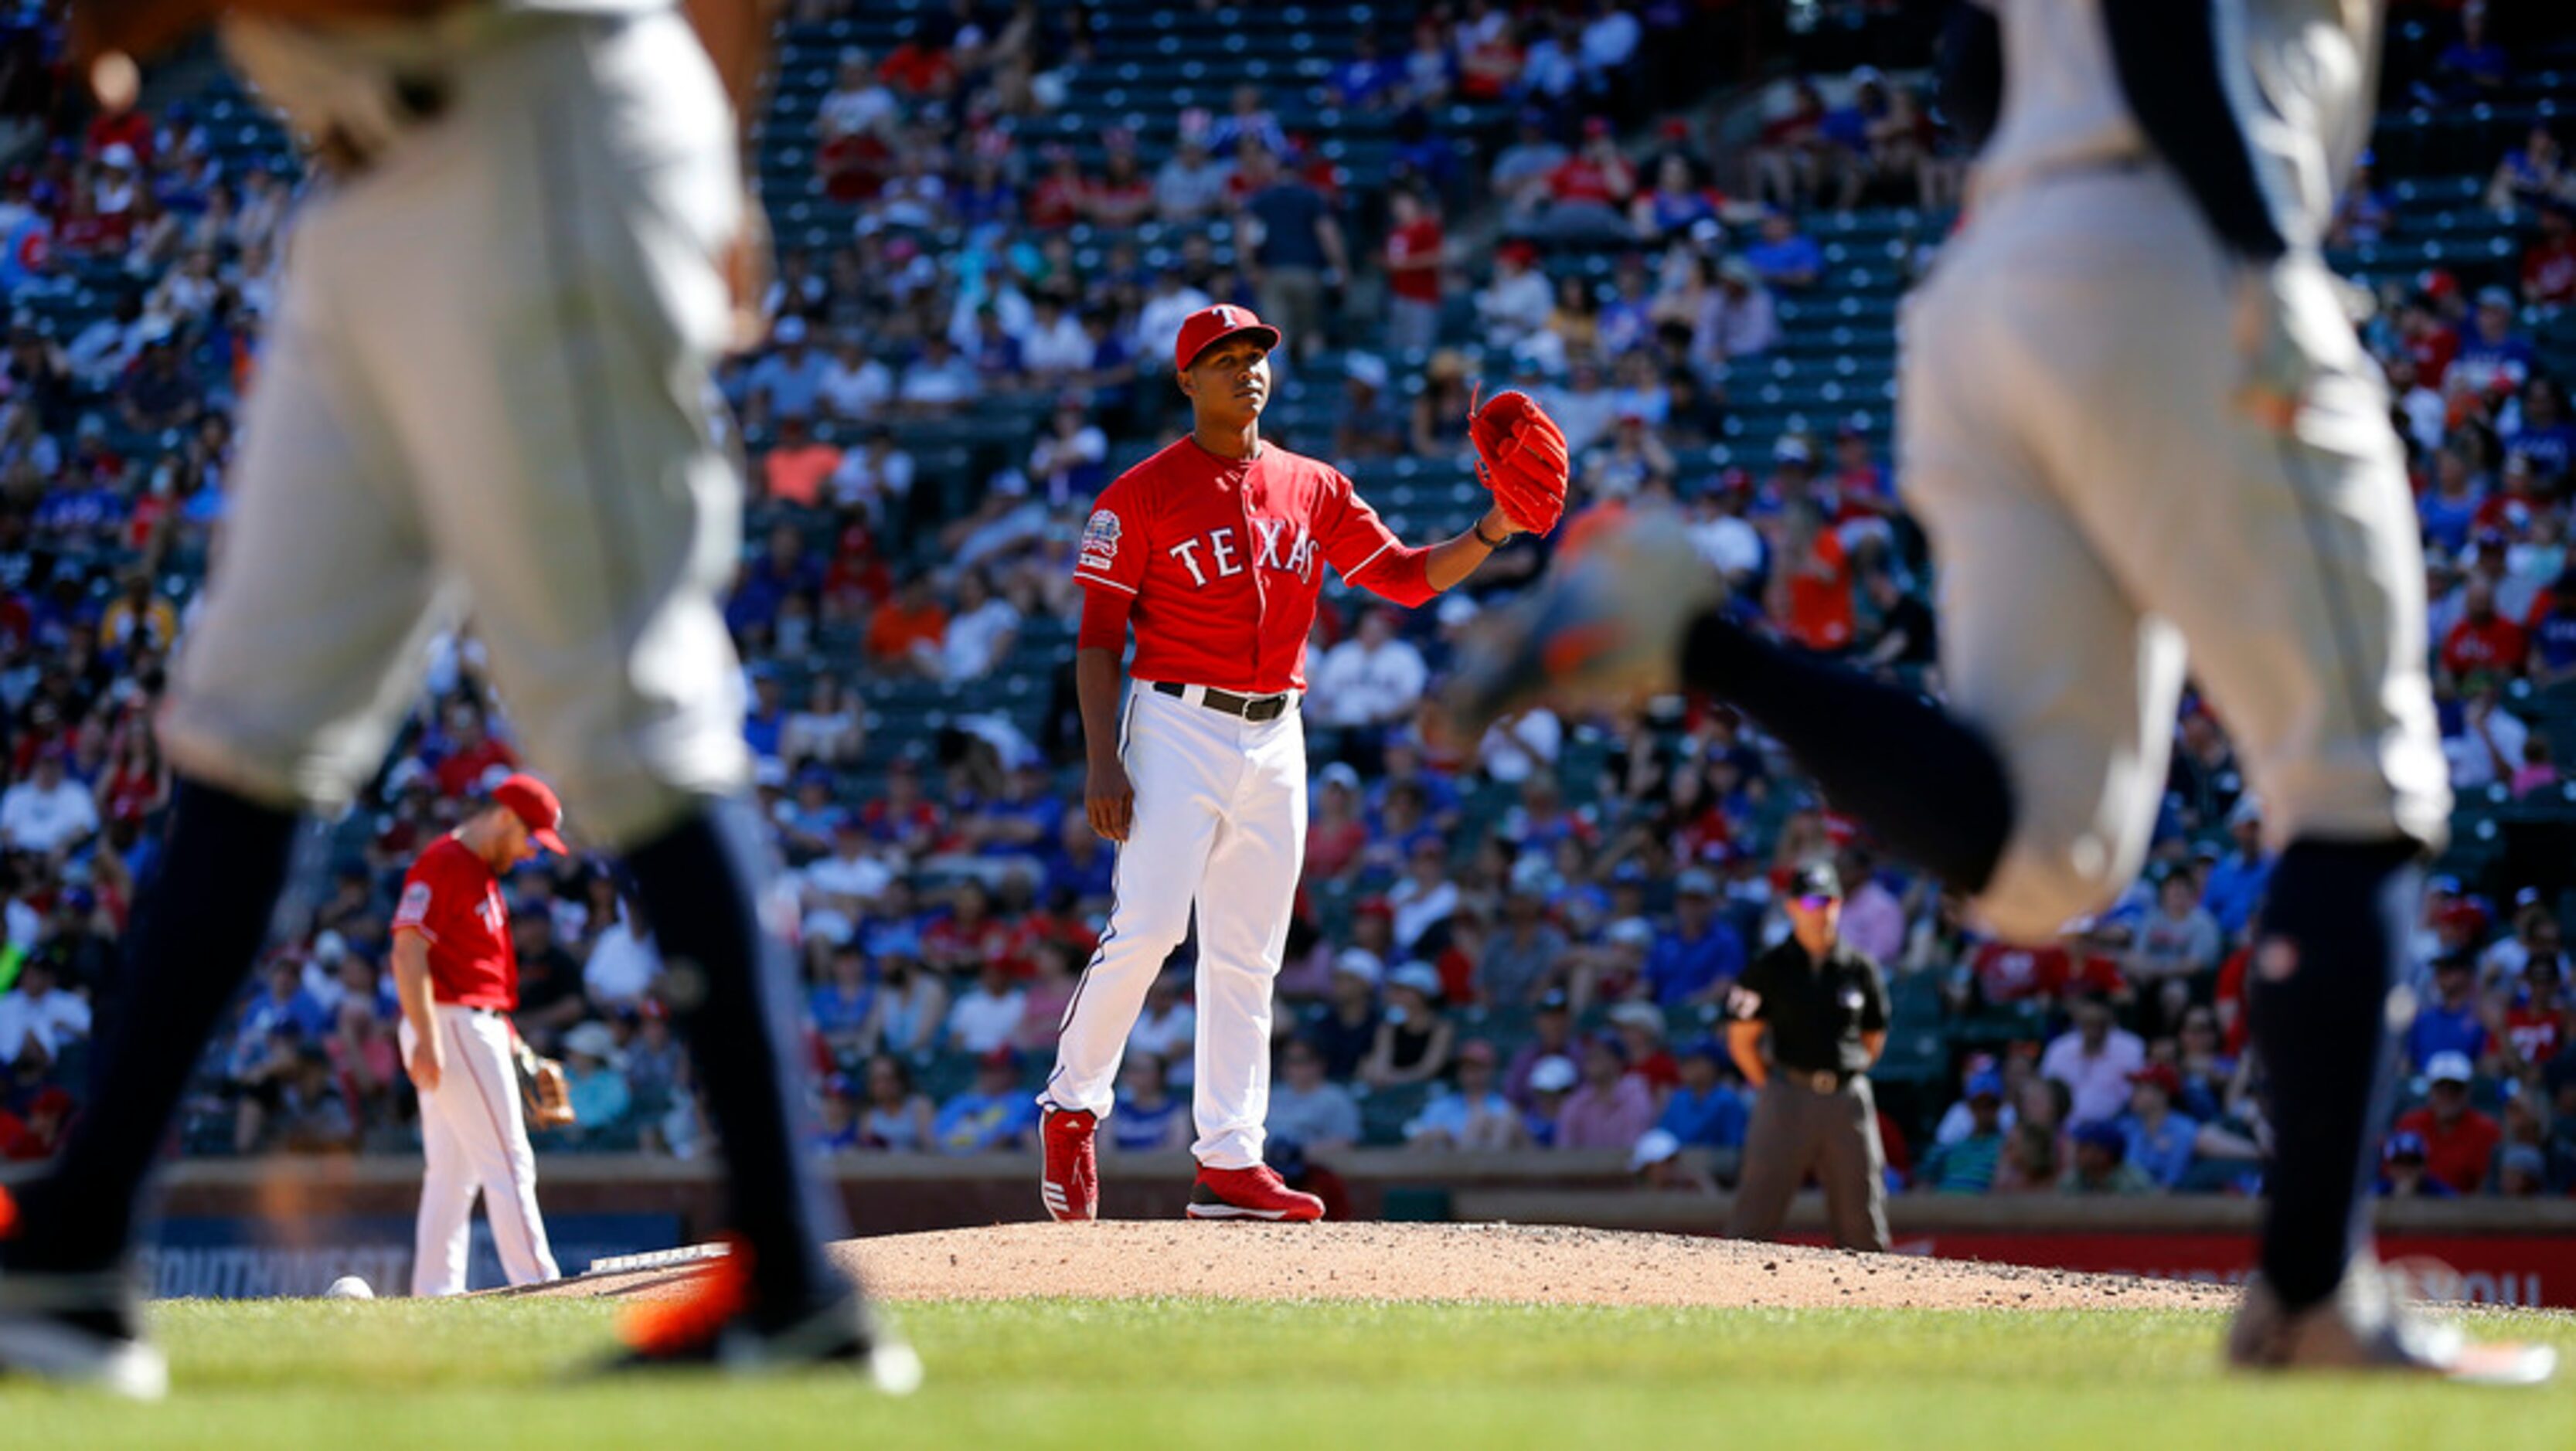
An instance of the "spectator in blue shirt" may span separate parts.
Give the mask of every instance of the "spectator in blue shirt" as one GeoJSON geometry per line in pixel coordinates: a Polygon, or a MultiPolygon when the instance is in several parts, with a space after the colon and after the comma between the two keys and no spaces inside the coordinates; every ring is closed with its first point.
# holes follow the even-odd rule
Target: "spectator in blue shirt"
{"type": "Polygon", "coordinates": [[[1703,1038],[1685,1047],[1679,1062],[1681,1082],[1671,1091],[1657,1125],[1686,1147],[1738,1148],[1743,1142],[1749,1117],[1742,1095],[1721,1074],[1722,1047],[1712,1038],[1703,1038]]]}
{"type": "Polygon", "coordinates": [[[2242,797],[2228,819],[2232,848],[2211,866],[2204,888],[2203,904],[2231,940],[2243,933],[2267,887],[2274,863],[2262,847],[2262,815],[2254,797],[2242,797]]]}
{"type": "Polygon", "coordinates": [[[831,852],[836,831],[850,816],[834,797],[836,781],[829,769],[813,764],[795,773],[793,797],[776,805],[771,816],[781,835],[781,844],[790,860],[800,864],[831,852]]]}
{"type": "Polygon", "coordinates": [[[1407,1143],[1415,1147],[1477,1151],[1507,1150],[1523,1146],[1525,1129],[1520,1112],[1497,1088],[1500,1054],[1492,1042],[1482,1038],[1465,1041],[1456,1053],[1454,1087],[1436,1096],[1404,1130],[1407,1143]]]}
{"type": "Polygon", "coordinates": [[[752,667],[754,698],[746,714],[744,726],[745,739],[754,755],[764,761],[775,761],[778,756],[780,737],[786,716],[781,685],[774,668],[764,663],[752,667]]]}
{"type": "Polygon", "coordinates": [[[2178,1073],[2169,1063],[2151,1063],[2131,1074],[2131,1111],[2120,1120],[2128,1162],[2136,1166],[2157,1188],[2168,1190],[2178,1188],[2191,1165],[2198,1124],[2171,1109],[2182,1088],[2178,1073]]]}
{"type": "MultiPolygon", "coordinates": [[[[318,1042],[328,1033],[332,1014],[302,987],[301,965],[291,958],[281,956],[269,968],[268,987],[245,1008],[236,1037],[228,1071],[233,1078],[243,1078],[271,1055],[271,1038],[282,1033],[290,1040],[318,1042]]],[[[14,1054],[17,1044],[5,1046],[14,1054]]]]}
{"type": "Polygon", "coordinates": [[[2576,565],[2561,571],[2543,600],[2536,604],[2528,628],[2533,656],[2534,685],[2546,687],[2576,677],[2576,565]]]}
{"type": "Polygon", "coordinates": [[[1064,895],[1080,902],[1095,899],[1106,902],[1112,890],[1116,855],[1092,830],[1082,813],[1067,813],[1061,818],[1056,846],[1046,859],[1042,896],[1051,899],[1064,895]]]}
{"type": "Polygon", "coordinates": [[[1680,875],[1674,925],[1659,932],[1648,954],[1644,972],[1656,1002],[1668,1007],[1714,1000],[1743,970],[1745,955],[1741,937],[1717,914],[1717,885],[1712,874],[1694,868],[1680,875]]]}
{"type": "Polygon", "coordinates": [[[1037,858],[1053,850],[1060,839],[1064,805],[1053,789],[1044,763],[1032,760],[1019,764],[1005,782],[1002,796],[988,804],[969,826],[980,853],[990,856],[1037,858]]]}
{"type": "Polygon", "coordinates": [[[1394,95],[1403,73],[1400,64],[1383,58],[1375,31],[1363,28],[1355,37],[1353,56],[1333,69],[1326,81],[1326,100],[1335,106],[1357,109],[1375,109],[1394,95]]]}
{"type": "Polygon", "coordinates": [[[803,537],[793,525],[783,523],[772,530],[766,552],[742,570],[726,608],[727,625],[739,634],[772,626],[790,595],[818,593],[826,576],[822,565],[808,550],[803,537]]]}
{"type": "Polygon", "coordinates": [[[1018,1084],[1018,1056],[1006,1046],[989,1051],[979,1059],[975,1085],[942,1105],[933,1124],[933,1140],[939,1153],[967,1154],[1023,1147],[1035,1121],[1032,1095],[1018,1084]]]}
{"type": "Polygon", "coordinates": [[[2511,291],[2500,286],[2491,286],[2479,292],[2477,310],[2447,377],[2459,377],[2480,393],[2506,386],[2519,388],[2531,375],[2535,356],[2531,343],[2513,330],[2515,303],[2511,291]]]}
{"type": "Polygon", "coordinates": [[[817,1153],[830,1155],[854,1151],[865,1145],[865,1137],[858,1115],[859,1091],[848,1075],[833,1074],[822,1081],[817,1124],[809,1137],[810,1148],[817,1153]]]}
{"type": "Polygon", "coordinates": [[[2483,1016],[2475,996],[2475,963],[2467,952],[2443,956],[2434,965],[2434,997],[2420,1005],[2405,1037],[2406,1059],[2413,1070],[2420,1072],[2437,1054],[2457,1052],[2474,1064],[2486,1058],[2490,1044],[2483,1016]]]}
{"type": "Polygon", "coordinates": [[[2456,555],[2466,544],[2485,491],[2471,467],[2467,453],[2460,443],[2447,443],[2435,454],[2433,485],[2418,499],[2418,510],[2429,553],[2456,555]]]}
{"type": "Polygon", "coordinates": [[[1775,288],[1803,288],[1816,283],[1825,263],[1821,249],[1813,239],[1798,231],[1794,220],[1785,211],[1767,211],[1760,224],[1760,239],[1743,250],[1743,258],[1765,285],[1775,288]]]}
{"type": "Polygon", "coordinates": [[[818,412],[822,386],[829,369],[829,359],[808,347],[808,325],[802,317],[791,315],[780,319],[772,330],[777,349],[759,362],[749,372],[746,388],[747,422],[760,423],[784,414],[812,416],[818,412]]]}
{"type": "Polygon", "coordinates": [[[967,357],[985,389],[1006,389],[1016,385],[1025,366],[1020,342],[1004,328],[999,312],[992,304],[978,308],[975,331],[967,357]]]}
{"type": "MultiPolygon", "coordinates": [[[[2524,392],[2519,429],[2506,440],[2509,449],[2530,459],[2535,471],[2544,479],[2566,475],[2576,463],[2576,424],[2567,417],[2564,390],[2554,379],[2544,376],[2533,378],[2524,392]]],[[[2563,210],[2559,214],[2576,219],[2576,214],[2563,210]]]]}
{"type": "Polygon", "coordinates": [[[2384,1197],[2457,1198],[2458,1191],[2429,1173],[2427,1167],[2427,1146],[2421,1134],[2399,1130],[2388,1137],[2382,1149],[2382,1170],[2375,1184],[2375,1193],[2384,1197]]]}
{"type": "Polygon", "coordinates": [[[2431,82],[2418,87],[2419,99],[2462,101],[2490,99],[2504,87],[2512,67],[2506,50],[2487,36],[2484,5],[2468,5],[2459,10],[2460,37],[2436,56],[2431,82]]]}
{"type": "Polygon", "coordinates": [[[2006,1135],[2002,1117],[2003,1079],[1995,1069],[1985,1068],[1971,1074],[1965,1086],[1965,1105],[1969,1114],[1967,1132],[1952,1140],[1936,1143],[1927,1156],[1915,1182],[1935,1192],[1977,1194],[1991,1192],[2001,1162],[2006,1135]]]}
{"type": "Polygon", "coordinates": [[[811,987],[806,1005],[818,1032],[835,1053],[861,1054],[869,1047],[867,1032],[875,1013],[877,995],[861,948],[855,939],[832,948],[828,979],[811,987]]]}

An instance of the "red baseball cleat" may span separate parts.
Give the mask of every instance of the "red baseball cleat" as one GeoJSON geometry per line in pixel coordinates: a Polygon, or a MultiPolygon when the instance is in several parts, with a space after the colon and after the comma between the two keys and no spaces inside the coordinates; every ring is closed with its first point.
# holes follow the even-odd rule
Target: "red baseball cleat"
{"type": "Polygon", "coordinates": [[[1322,1219],[1325,1205],[1319,1197],[1290,1189],[1275,1171],[1263,1164],[1246,1169],[1224,1169],[1201,1164],[1186,1214],[1192,1219],[1255,1219],[1273,1221],[1308,1222],[1322,1219]]]}
{"type": "Polygon", "coordinates": [[[1098,1213],[1098,1177],[1095,1141],[1096,1116],[1088,1111],[1045,1109],[1042,1122],[1043,1160],[1041,1198],[1050,1216],[1058,1222],[1092,1221],[1098,1213]]]}

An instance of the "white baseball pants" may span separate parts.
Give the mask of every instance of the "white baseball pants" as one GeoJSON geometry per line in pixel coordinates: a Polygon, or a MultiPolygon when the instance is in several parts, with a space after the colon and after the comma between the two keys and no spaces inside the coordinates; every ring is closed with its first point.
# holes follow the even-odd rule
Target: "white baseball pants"
{"type": "Polygon", "coordinates": [[[1140,681],[1131,685],[1121,752],[1136,797],[1129,839],[1117,850],[1109,924],[1064,1016],[1056,1066],[1038,1100],[1042,1106],[1108,1115],[1126,1041],[1151,984],[1186,934],[1195,907],[1198,944],[1194,1100],[1197,1160],[1210,1167],[1240,1169],[1261,1163],[1269,1093],[1273,982],[1280,968],[1302,863],[1307,814],[1307,776],[1302,721],[1295,701],[1275,720],[1255,723],[1206,707],[1199,687],[1173,698],[1140,681]]]}
{"type": "MultiPolygon", "coordinates": [[[[507,1018],[449,1004],[434,1004],[432,1012],[443,1041],[444,1071],[438,1088],[420,1097],[426,1167],[416,1224],[412,1294],[423,1297],[462,1294],[467,1288],[471,1216],[479,1191],[504,1269],[513,1286],[560,1279],[537,1200],[534,1156],[525,1127],[512,1052],[513,1030],[507,1018]]],[[[407,1064],[417,1038],[407,1021],[398,1037],[407,1064]]]]}
{"type": "Polygon", "coordinates": [[[1997,930],[2029,939],[2107,903],[2139,868],[2155,819],[2187,667],[2236,742],[2276,846],[2294,837],[2444,839],[2450,798],[2427,679],[2424,569],[2407,480],[2383,385],[2317,263],[2290,263],[2295,335],[2319,378],[2290,436],[2259,427],[2230,404],[2240,374],[2231,330],[2233,266],[2177,181],[2156,167],[2045,176],[1988,198],[1907,305],[1901,400],[1902,487],[1940,559],[1944,674],[1952,707],[1990,732],[2006,764],[2018,807],[2013,837],[1978,909],[1997,930]]]}
{"type": "MultiPolygon", "coordinates": [[[[376,770],[424,671],[424,643],[442,622],[468,610],[530,756],[553,780],[585,835],[610,847],[639,841],[748,778],[738,669],[718,605],[739,541],[740,478],[708,432],[707,378],[730,325],[727,290],[715,260],[737,228],[741,202],[729,104],[687,22],[666,12],[631,16],[528,13],[502,18],[434,62],[450,93],[443,112],[407,131],[365,172],[303,205],[246,418],[240,463],[203,614],[181,645],[160,738],[182,772],[282,806],[339,806],[376,770]]],[[[383,64],[351,39],[348,65],[383,64]]]]}

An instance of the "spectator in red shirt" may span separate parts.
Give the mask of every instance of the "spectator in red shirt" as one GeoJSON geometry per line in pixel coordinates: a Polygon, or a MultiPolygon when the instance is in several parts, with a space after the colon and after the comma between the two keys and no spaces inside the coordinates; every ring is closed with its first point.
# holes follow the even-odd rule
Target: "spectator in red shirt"
{"type": "Polygon", "coordinates": [[[2539,234],[2524,254],[2521,276],[2522,293],[2526,303],[2545,306],[2576,302],[2576,203],[2555,201],[2542,208],[2539,234]]]}
{"type": "Polygon", "coordinates": [[[1443,291],[1445,236],[1439,215],[1420,194],[1401,188],[1389,194],[1390,226],[1383,257],[1389,295],[1389,345],[1400,351],[1427,350],[1435,340],[1443,291]]]}
{"type": "Polygon", "coordinates": [[[1987,942],[1977,947],[1969,962],[1980,1000],[1989,1005],[2055,1000],[2077,986],[2114,1000],[2127,991],[2114,959],[2061,944],[2042,945],[1987,942]]]}
{"type": "Polygon", "coordinates": [[[2508,1051],[2509,1061],[2522,1068],[2535,1070],[2546,1064],[2566,1045],[2567,1007],[2561,996],[2561,963],[2558,948],[2558,931],[2554,920],[2543,916],[2534,928],[2537,948],[2525,963],[2522,988],[2503,1011],[2499,1038],[2508,1051]]]}
{"type": "Polygon", "coordinates": [[[938,650],[944,641],[948,622],[946,611],[934,595],[928,575],[917,574],[905,580],[897,597],[877,609],[871,617],[865,640],[867,652],[878,668],[901,672],[936,674],[938,650]]]}
{"type": "Polygon", "coordinates": [[[1550,234],[1563,238],[1604,237],[1625,240],[1631,235],[1623,213],[1636,188],[1635,172],[1620,151],[1606,119],[1598,116],[1586,119],[1582,147],[1558,165],[1548,176],[1549,207],[1544,222],[1550,234]]]}
{"type": "Polygon", "coordinates": [[[2402,309],[2399,316],[2400,344],[2414,364],[2416,380],[2421,386],[2439,392],[2452,361],[2459,352],[2461,344],[2458,330],[2443,321],[2431,297],[2420,294],[2402,309]]]}
{"type": "Polygon", "coordinates": [[[86,148],[92,157],[104,156],[110,148],[121,144],[127,148],[126,154],[135,160],[148,163],[152,158],[155,138],[152,117],[142,109],[129,109],[113,114],[103,110],[92,118],[87,127],[86,148]]]}
{"type": "Polygon", "coordinates": [[[2447,634],[2441,646],[2440,661],[2444,671],[2457,680],[2482,671],[2519,676],[2526,661],[2526,642],[2523,627],[2497,611],[2493,585],[2483,577],[2472,576],[2463,588],[2463,614],[2447,634]]]}
{"type": "Polygon", "coordinates": [[[1081,216],[1097,227],[1123,230],[1136,226],[1154,210],[1154,195],[1151,181],[1140,172],[1132,138],[1122,143],[1114,135],[1109,145],[1104,175],[1086,182],[1078,199],[1081,216]]]}
{"type": "Polygon", "coordinates": [[[1666,1023],[1662,1010],[1650,1002],[1631,1001],[1612,1007],[1607,1018],[1619,1035],[1625,1052],[1629,1077],[1641,1080],[1660,1102],[1663,1095],[1682,1081],[1678,1063],[1665,1043],[1666,1023]]]}
{"type": "Polygon", "coordinates": [[[451,799],[473,796],[496,770],[506,774],[520,764],[514,752],[504,743],[489,736],[481,711],[472,704],[459,704],[450,711],[447,723],[451,746],[436,768],[434,775],[440,794],[451,799]]]}
{"type": "Polygon", "coordinates": [[[944,95],[954,88],[957,78],[955,61],[946,48],[917,39],[908,39],[893,49],[879,66],[878,76],[900,96],[909,100],[920,100],[944,95]]]}
{"type": "Polygon", "coordinates": [[[865,803],[858,816],[873,841],[898,848],[915,857],[929,854],[946,831],[941,809],[926,797],[921,788],[918,765],[909,758],[899,758],[888,767],[884,797],[865,803]]]}
{"type": "Polygon", "coordinates": [[[882,134],[864,129],[828,137],[817,146],[815,157],[819,180],[828,199],[844,203],[868,200],[878,195],[894,166],[894,151],[882,134]]]}
{"type": "Polygon", "coordinates": [[[2436,1054],[2426,1068],[2430,1085],[2428,1102],[2398,1118],[2393,1130],[2417,1135],[2426,1146],[2426,1168],[2429,1175],[2463,1195],[2476,1194],[2486,1180],[2492,1158],[2503,1137],[2497,1120],[2470,1105],[2471,1066],[2463,1053],[2447,1052],[2436,1054]]]}
{"type": "Polygon", "coordinates": [[[1076,156],[1070,147],[1059,144],[1050,147],[1046,154],[1050,169],[1030,188],[1027,206],[1028,222],[1032,227],[1051,230],[1068,227],[1080,219],[1088,188],[1078,169],[1076,156]]]}
{"type": "Polygon", "coordinates": [[[1826,524],[1813,501],[1802,497],[1791,503],[1774,584],[1773,612],[1781,619],[1784,633],[1803,647],[1822,654],[1837,654],[1851,647],[1856,633],[1856,608],[1850,564],[1839,534],[1826,524]]]}
{"type": "Polygon", "coordinates": [[[1884,517],[1896,509],[1885,471],[1874,459],[1867,434],[1859,424],[1848,421],[1837,430],[1834,452],[1834,473],[1829,477],[1836,510],[1834,521],[1837,525],[1884,517]]]}
{"type": "Polygon", "coordinates": [[[1001,966],[1012,978],[1032,975],[1033,965],[1014,956],[1013,930],[992,914],[990,894],[981,881],[970,877],[959,884],[949,913],[923,929],[921,955],[925,963],[946,973],[971,974],[987,963],[1001,966]]]}
{"type": "Polygon", "coordinates": [[[799,411],[780,415],[777,440],[762,461],[762,476],[767,496],[774,501],[812,509],[822,502],[824,484],[841,462],[841,450],[814,438],[807,417],[799,411]]]}

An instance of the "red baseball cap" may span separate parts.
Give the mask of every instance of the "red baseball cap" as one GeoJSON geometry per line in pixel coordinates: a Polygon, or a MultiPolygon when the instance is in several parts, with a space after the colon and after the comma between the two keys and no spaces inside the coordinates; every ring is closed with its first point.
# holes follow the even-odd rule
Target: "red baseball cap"
{"type": "Polygon", "coordinates": [[[2134,1084],[2151,1084],[2163,1091],[2170,1098],[2181,1095],[2183,1084],[2180,1076],[2174,1065],[2158,1062],[2149,1064],[2128,1074],[2128,1080],[2134,1084]]]}
{"type": "Polygon", "coordinates": [[[495,803],[508,809],[525,825],[538,845],[558,855],[569,855],[568,849],[558,830],[562,822],[563,810],[555,793],[535,776],[523,772],[510,775],[492,790],[492,798],[495,803]]]}
{"type": "Polygon", "coordinates": [[[1278,346],[1282,337],[1278,329],[1263,322],[1247,308],[1221,304],[1198,310],[1185,320],[1179,332],[1175,348],[1175,371],[1186,371],[1202,353],[1221,340],[1243,332],[1262,336],[1265,352],[1278,346]]]}

